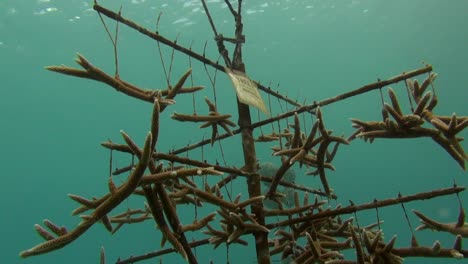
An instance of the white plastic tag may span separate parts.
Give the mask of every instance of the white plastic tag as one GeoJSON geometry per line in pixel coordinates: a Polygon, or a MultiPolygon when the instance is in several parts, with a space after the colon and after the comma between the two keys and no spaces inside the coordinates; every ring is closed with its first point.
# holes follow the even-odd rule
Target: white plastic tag
{"type": "Polygon", "coordinates": [[[262,98],[258,90],[256,83],[249,79],[245,73],[227,68],[225,68],[226,72],[229,76],[232,82],[237,94],[239,101],[245,104],[255,107],[266,114],[269,115],[262,98]]]}

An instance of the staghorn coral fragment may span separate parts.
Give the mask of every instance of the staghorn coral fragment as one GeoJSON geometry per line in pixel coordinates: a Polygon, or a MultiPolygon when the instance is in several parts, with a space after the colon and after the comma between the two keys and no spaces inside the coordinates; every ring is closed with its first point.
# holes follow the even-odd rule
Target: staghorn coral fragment
{"type": "Polygon", "coordinates": [[[291,143],[291,148],[296,148],[301,146],[301,130],[300,125],[299,118],[297,113],[294,113],[294,125],[292,126],[294,130],[294,132],[291,143]]]}
{"type": "Polygon", "coordinates": [[[463,250],[462,245],[462,243],[463,239],[461,235],[456,235],[456,237],[453,245],[453,249],[458,250],[456,251],[461,251],[463,250]]]}
{"type": "MultiPolygon", "coordinates": [[[[111,223],[124,224],[130,224],[139,223],[148,220],[152,219],[153,218],[146,213],[142,215],[137,217],[132,217],[128,216],[122,217],[118,217],[114,216],[110,218],[111,223]]],[[[113,233],[115,233],[115,229],[114,228],[113,233]]]]}
{"type": "Polygon", "coordinates": [[[431,229],[437,231],[448,232],[456,235],[460,235],[465,238],[468,237],[468,226],[465,222],[462,226],[458,226],[458,222],[454,223],[441,223],[434,220],[426,216],[420,212],[416,210],[413,210],[413,214],[414,213],[419,217],[422,224],[416,228],[416,230],[431,229]]]}
{"type": "Polygon", "coordinates": [[[44,225],[56,235],[59,236],[66,234],[67,232],[66,228],[62,226],[63,227],[60,227],[55,224],[51,221],[47,219],[44,219],[43,221],[44,225]]]}
{"type": "Polygon", "coordinates": [[[350,217],[350,218],[342,222],[336,230],[330,230],[329,233],[335,235],[335,236],[344,235],[344,232],[347,231],[352,224],[353,220],[354,222],[354,217],[350,217]]]}
{"type": "MultiPolygon", "coordinates": [[[[388,104],[386,103],[384,103],[384,106],[387,111],[394,119],[397,123],[398,125],[403,126],[403,115],[399,113],[398,112],[398,111],[388,104]]],[[[392,130],[397,130],[396,128],[399,126],[394,125],[395,128],[391,129],[392,130]]],[[[392,128],[388,125],[386,125],[387,128],[392,128]]],[[[386,119],[385,121],[390,121],[390,119],[386,119]]]]}
{"type": "Polygon", "coordinates": [[[148,133],[140,160],[132,174],[124,185],[113,195],[108,198],[93,211],[89,220],[85,220],[74,229],[66,234],[39,244],[34,247],[24,251],[20,252],[20,256],[24,258],[49,252],[61,248],[74,241],[89,229],[94,224],[129,196],[138,185],[138,183],[146,168],[150,158],[150,151],[151,133],[148,133]]]}
{"type": "Polygon", "coordinates": [[[433,72],[431,72],[427,78],[423,81],[419,88],[418,93],[420,94],[424,93],[424,92],[430,84],[432,84],[438,76],[438,74],[433,72]]]}
{"type": "Polygon", "coordinates": [[[173,246],[176,251],[180,253],[183,258],[187,260],[188,256],[182,245],[179,240],[175,237],[174,233],[170,230],[167,224],[163,214],[163,210],[161,202],[155,190],[155,188],[151,188],[149,185],[145,185],[143,188],[146,197],[154,219],[162,233],[164,238],[161,242],[162,246],[166,240],[170,242],[173,246]]]}
{"type": "Polygon", "coordinates": [[[350,231],[353,242],[355,248],[357,261],[358,264],[365,264],[365,255],[363,251],[362,245],[359,238],[354,230],[354,228],[351,223],[348,223],[348,230],[350,231]]]}
{"type": "MultiPolygon", "coordinates": [[[[340,242],[336,241],[337,242],[321,241],[320,243],[321,247],[325,249],[329,249],[341,251],[342,250],[351,249],[352,247],[352,239],[353,238],[349,237],[344,241],[340,242]]],[[[320,234],[319,235],[320,237],[320,234]]]]}
{"type": "Polygon", "coordinates": [[[60,66],[46,66],[45,69],[55,72],[63,74],[77,77],[82,78],[89,78],[89,75],[87,71],[73,68],[62,65],[60,66]]]}
{"type": "Polygon", "coordinates": [[[228,119],[233,115],[228,114],[224,115],[219,114],[215,105],[205,96],[205,101],[208,105],[209,109],[209,115],[202,116],[195,114],[191,115],[181,114],[174,112],[171,116],[172,119],[184,122],[206,122],[199,127],[201,128],[212,127],[212,133],[210,141],[212,146],[218,134],[218,126],[221,126],[229,135],[234,135],[232,131],[231,131],[229,127],[234,127],[237,125],[228,119]]]}
{"type": "MultiPolygon", "coordinates": [[[[177,102],[173,99],[162,98],[162,92],[159,90],[158,90],[154,92],[154,102],[155,100],[158,104],[158,108],[159,106],[158,112],[161,112],[161,106],[163,111],[167,106],[173,105],[177,102]]],[[[153,107],[153,111],[154,113],[154,109],[153,107]]]]}
{"type": "Polygon", "coordinates": [[[113,229],[112,224],[108,216],[106,215],[101,218],[101,221],[108,232],[113,233],[113,229]]]}
{"type": "Polygon", "coordinates": [[[265,196],[264,195],[260,195],[262,196],[253,197],[246,200],[242,202],[237,203],[238,208],[244,208],[249,205],[253,203],[262,202],[265,198],[265,196]]]}
{"type": "Polygon", "coordinates": [[[156,146],[157,141],[159,137],[160,121],[160,112],[161,110],[159,101],[155,98],[153,105],[153,112],[152,110],[150,129],[152,136],[151,147],[151,151],[154,151],[156,146]]]}
{"type": "Polygon", "coordinates": [[[410,129],[414,127],[419,127],[424,124],[424,119],[417,115],[409,114],[411,115],[407,115],[403,116],[403,127],[406,129],[410,129]]]}
{"type": "Polygon", "coordinates": [[[87,199],[77,195],[72,194],[68,194],[69,197],[75,201],[81,204],[90,209],[97,207],[95,201],[91,201],[87,199]]]}
{"type": "Polygon", "coordinates": [[[398,236],[394,235],[391,240],[387,243],[383,249],[383,252],[387,253],[387,254],[391,252],[395,244],[395,242],[397,237],[398,236]]]}
{"type": "Polygon", "coordinates": [[[464,128],[468,127],[468,122],[465,123],[463,118],[457,118],[455,114],[448,118],[444,118],[444,122],[431,112],[437,102],[436,96],[434,95],[428,105],[426,105],[430,98],[432,93],[427,91],[421,99],[422,91],[417,90],[419,89],[418,82],[407,82],[408,87],[413,91],[413,98],[418,104],[412,114],[407,115],[403,115],[394,91],[389,87],[389,96],[393,105],[384,103],[384,112],[390,114],[396,122],[395,122],[386,117],[384,122],[371,121],[367,122],[356,119],[351,119],[353,126],[357,129],[353,136],[362,138],[366,141],[368,140],[372,141],[376,138],[405,138],[430,137],[438,144],[447,151],[452,158],[458,163],[463,170],[465,170],[465,162],[468,158],[459,142],[460,138],[455,137],[457,133],[461,132],[464,128]],[[423,118],[428,122],[433,125],[436,129],[421,127],[425,123],[423,118]],[[463,120],[459,124],[458,120],[463,120]]]}
{"type": "MultiPolygon", "coordinates": [[[[431,92],[426,92],[423,97],[416,103],[418,103],[416,107],[413,112],[414,115],[417,115],[422,116],[424,111],[428,108],[426,106],[430,99],[432,94],[431,92]]],[[[429,110],[430,111],[433,109],[429,110]]]]}
{"type": "Polygon", "coordinates": [[[144,175],[141,180],[141,184],[145,184],[161,182],[174,178],[177,178],[191,176],[216,175],[223,175],[224,173],[216,170],[212,167],[206,167],[204,168],[182,168],[177,170],[169,171],[165,171],[154,174],[144,175]]]}
{"type": "MultiPolygon", "coordinates": [[[[382,235],[383,235],[381,230],[377,230],[379,231],[375,234],[374,239],[371,245],[371,248],[369,250],[370,254],[372,252],[376,252],[378,246],[382,239],[382,235]]],[[[367,236],[368,233],[369,232],[365,232],[367,236]]]]}
{"type": "Polygon", "coordinates": [[[107,74],[100,69],[94,66],[85,58],[81,55],[77,54],[76,62],[85,69],[87,73],[86,76],[76,76],[79,77],[83,77],[91,79],[105,83],[114,88],[118,91],[122,92],[125,94],[145,101],[152,102],[151,95],[147,93],[142,89],[132,85],[128,85],[128,83],[123,81],[119,78],[115,78],[107,74]]]}
{"type": "Polygon", "coordinates": [[[453,129],[453,134],[455,135],[459,133],[463,130],[468,127],[468,120],[466,117],[464,120],[458,123],[457,124],[453,129]]]}
{"type": "Polygon", "coordinates": [[[34,227],[36,231],[43,239],[47,240],[51,240],[55,238],[51,233],[39,225],[37,224],[35,224],[34,227]]]}
{"type": "MultiPolygon", "coordinates": [[[[393,89],[389,87],[388,90],[388,94],[391,101],[393,107],[389,107],[394,110],[395,114],[399,116],[403,116],[403,114],[402,110],[395,93],[393,89]]],[[[386,108],[388,111],[387,107],[386,108]]]]}
{"type": "MultiPolygon", "coordinates": [[[[222,121],[231,117],[231,115],[211,115],[205,116],[195,115],[191,115],[181,114],[174,112],[171,116],[172,119],[183,122],[217,122],[222,121]]],[[[202,125],[201,128],[207,127],[211,125],[211,123],[208,123],[208,125],[202,125]]]]}
{"type": "Polygon", "coordinates": [[[100,252],[100,264],[106,264],[106,259],[105,250],[103,246],[102,245],[100,252]]]}
{"type": "Polygon", "coordinates": [[[257,138],[254,140],[257,142],[270,142],[279,140],[279,136],[278,136],[273,133],[274,134],[266,135],[261,135],[257,138]]]}
{"type": "Polygon", "coordinates": [[[350,118],[351,121],[359,127],[365,128],[364,129],[364,131],[369,130],[371,130],[380,129],[384,127],[382,122],[378,121],[370,121],[366,122],[355,118],[350,118]]]}
{"type": "Polygon", "coordinates": [[[181,227],[181,232],[194,231],[199,230],[206,226],[207,224],[215,219],[216,213],[212,213],[199,220],[196,220],[192,223],[188,225],[181,227]]]}
{"type": "Polygon", "coordinates": [[[112,175],[111,174],[108,178],[108,188],[111,195],[112,195],[117,192],[118,189],[115,184],[113,180],[112,175]]]}
{"type": "MultiPolygon", "coordinates": [[[[168,93],[165,98],[166,100],[170,99],[174,99],[175,97],[179,92],[185,82],[192,72],[192,69],[190,68],[182,75],[178,81],[174,86],[175,87],[169,87],[168,92],[168,93]]],[[[163,111],[163,110],[164,109],[160,110],[163,111]]]]}
{"type": "Polygon", "coordinates": [[[445,123],[441,121],[441,120],[437,118],[432,118],[430,122],[432,123],[432,125],[441,131],[445,133],[447,133],[449,130],[449,126],[445,123]]]}
{"type": "Polygon", "coordinates": [[[314,257],[314,258],[319,259],[320,259],[321,255],[321,251],[316,244],[314,240],[308,232],[305,232],[308,243],[309,246],[314,257]]]}
{"type": "Polygon", "coordinates": [[[434,253],[435,254],[436,254],[440,253],[441,247],[442,247],[440,241],[438,240],[436,240],[433,244],[431,248],[434,253]]]}
{"type": "Polygon", "coordinates": [[[329,251],[321,255],[321,258],[325,260],[325,264],[327,260],[334,259],[341,259],[341,260],[345,258],[345,256],[339,252],[337,251],[329,251]]]}
{"type": "MultiPolygon", "coordinates": [[[[196,86],[188,87],[183,87],[179,89],[178,94],[193,93],[197,92],[204,89],[205,87],[206,86],[197,85],[196,86]]],[[[161,96],[167,96],[172,89],[165,89],[163,90],[158,90],[155,92],[161,96]]]]}
{"type": "Polygon", "coordinates": [[[450,251],[450,255],[451,254],[453,258],[459,259],[463,259],[464,257],[464,255],[457,250],[455,249],[451,249],[450,251]]]}
{"type": "MultiPolygon", "coordinates": [[[[230,235],[228,233],[224,231],[219,231],[212,228],[208,223],[207,228],[208,230],[203,231],[204,234],[210,235],[209,242],[214,245],[214,249],[218,247],[222,244],[227,242],[230,235]]],[[[235,239],[233,235],[228,243],[237,243],[243,245],[249,245],[246,241],[239,238],[240,237],[236,238],[235,239]]]]}

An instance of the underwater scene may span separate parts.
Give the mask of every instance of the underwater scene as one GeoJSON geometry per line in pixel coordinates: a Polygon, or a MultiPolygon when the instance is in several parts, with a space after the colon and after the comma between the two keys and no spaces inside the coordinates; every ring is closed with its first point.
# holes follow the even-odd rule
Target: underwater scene
{"type": "Polygon", "coordinates": [[[22,1],[4,0],[0,2],[0,75],[2,79],[0,102],[0,164],[4,168],[0,187],[1,263],[119,263],[359,263],[462,263],[467,257],[468,222],[464,209],[468,205],[467,144],[468,128],[468,1],[404,0],[118,0],[40,0],[22,1]]]}

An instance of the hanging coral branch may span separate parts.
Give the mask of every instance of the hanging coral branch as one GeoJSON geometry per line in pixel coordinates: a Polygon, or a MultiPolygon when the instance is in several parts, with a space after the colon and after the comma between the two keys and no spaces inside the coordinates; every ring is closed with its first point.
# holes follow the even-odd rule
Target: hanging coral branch
{"type": "Polygon", "coordinates": [[[427,137],[431,138],[445,150],[460,166],[465,171],[465,163],[468,157],[460,143],[463,139],[457,135],[468,126],[468,117],[458,117],[454,114],[450,117],[440,117],[434,114],[433,110],[437,104],[438,98],[431,92],[425,92],[426,88],[434,81],[437,75],[432,72],[423,82],[421,86],[415,81],[408,80],[407,82],[413,98],[417,105],[411,114],[404,115],[395,92],[390,87],[387,91],[392,105],[385,103],[383,111],[384,121],[371,121],[365,122],[358,119],[351,119],[353,126],[358,129],[356,136],[372,142],[376,138],[408,138],[427,137]],[[423,127],[426,123],[434,127],[423,127]]]}

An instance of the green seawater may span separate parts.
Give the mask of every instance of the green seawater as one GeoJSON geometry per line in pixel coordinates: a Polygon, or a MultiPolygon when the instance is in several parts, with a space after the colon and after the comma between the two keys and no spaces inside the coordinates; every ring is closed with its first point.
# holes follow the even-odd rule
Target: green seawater
{"type": "MultiPolygon", "coordinates": [[[[49,72],[43,68],[49,65],[79,66],[73,60],[78,52],[111,75],[115,71],[112,45],[90,0],[40,0],[24,1],[2,0],[0,4],[0,168],[0,263],[98,263],[101,245],[105,247],[108,263],[114,263],[118,257],[124,258],[160,249],[160,235],[153,222],[126,226],[111,236],[100,223],[67,247],[43,256],[21,259],[18,254],[42,241],[32,227],[46,218],[72,229],[81,219],[70,214],[78,205],[67,197],[68,193],[96,198],[108,192],[109,151],[99,145],[106,140],[122,143],[119,132],[122,128],[140,145],[149,128],[151,105],[126,96],[103,84],[49,72]]],[[[468,115],[468,1],[404,0],[246,0],[243,11],[246,42],[242,50],[249,77],[302,102],[319,101],[376,81],[431,64],[439,75],[435,84],[439,100],[435,113],[443,115],[468,115]]],[[[394,197],[400,192],[404,195],[452,186],[454,180],[460,185],[468,185],[468,177],[445,151],[429,139],[409,140],[376,140],[372,145],[356,139],[350,146],[341,146],[334,161],[336,171],[328,173],[329,183],[340,198],[331,205],[367,202],[394,197]]],[[[206,55],[216,61],[218,56],[211,29],[199,1],[99,0],[100,4],[117,11],[121,5],[123,15],[154,31],[158,14],[162,12],[158,29],[160,33],[200,53],[207,41],[206,55]]],[[[162,89],[167,86],[157,43],[120,24],[118,41],[119,71],[121,78],[146,88],[162,89]]],[[[337,135],[352,133],[350,117],[366,120],[380,120],[380,99],[378,90],[322,108],[326,126],[337,135]]],[[[171,112],[193,113],[192,96],[183,95],[176,98],[177,104],[164,112],[158,149],[165,152],[210,137],[210,130],[198,130],[197,125],[171,122],[168,117],[171,112]]],[[[255,263],[254,240],[247,238],[249,247],[234,245],[216,250],[208,245],[195,249],[201,263],[255,263]]],[[[442,222],[455,222],[458,214],[458,204],[455,196],[405,204],[414,229],[420,223],[410,209],[416,209],[442,222]]],[[[200,114],[208,111],[202,96],[213,98],[213,88],[202,64],[175,53],[171,76],[172,84],[193,64],[193,83],[207,87],[197,96],[196,109],[200,114]]],[[[222,143],[223,157],[218,144],[199,150],[189,152],[188,157],[242,166],[240,137],[235,137],[222,143]]],[[[400,206],[379,209],[379,217],[385,221],[383,225],[386,240],[397,234],[397,246],[408,247],[411,234],[400,206]]],[[[237,113],[234,90],[225,75],[218,73],[216,80],[217,103],[220,113],[237,113]]],[[[226,36],[233,36],[233,18],[221,0],[207,1],[218,30],[226,36]]],[[[453,236],[429,231],[416,232],[420,245],[431,245],[436,238],[446,247],[453,245],[453,236]]],[[[318,178],[305,176],[306,168],[294,168],[297,182],[321,188],[318,178]]],[[[270,144],[258,144],[257,151],[259,161],[278,163],[279,159],[271,156],[270,144]]],[[[144,205],[141,198],[131,197],[118,208],[117,213],[144,205]]],[[[368,210],[357,214],[360,225],[376,222],[376,211],[368,210]]],[[[409,258],[403,263],[460,263],[464,261],[409,258]]],[[[114,153],[113,168],[129,165],[131,157],[114,153]]],[[[242,192],[242,199],[249,196],[241,178],[232,188],[234,196],[242,192]]],[[[185,207],[180,219],[188,224],[195,214],[193,207],[185,207]]],[[[272,99],[272,115],[292,109],[272,99]]],[[[407,102],[404,84],[392,85],[403,102],[407,102]]],[[[161,47],[166,67],[170,65],[172,49],[161,47]]],[[[184,263],[180,257],[168,254],[162,263],[184,263]]],[[[213,210],[205,208],[197,210],[200,218],[213,210]]],[[[114,32],[115,22],[105,19],[110,31],[114,32]]],[[[468,192],[459,195],[466,207],[468,192]]],[[[254,121],[258,120],[257,111],[251,111],[254,121]]],[[[206,238],[204,234],[193,234],[193,238],[206,238]]],[[[158,258],[141,263],[160,263],[158,258]]],[[[303,125],[310,131],[311,119],[303,125]]],[[[467,129],[459,136],[468,137],[467,129]]],[[[209,68],[211,77],[216,73],[209,68]]],[[[468,149],[466,141],[461,144],[468,149]]]]}

